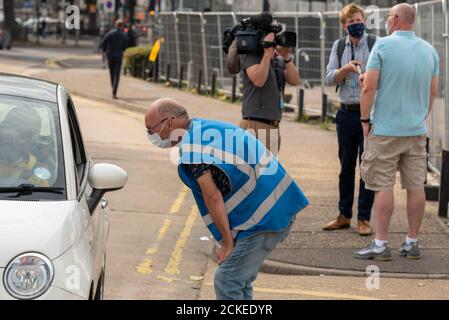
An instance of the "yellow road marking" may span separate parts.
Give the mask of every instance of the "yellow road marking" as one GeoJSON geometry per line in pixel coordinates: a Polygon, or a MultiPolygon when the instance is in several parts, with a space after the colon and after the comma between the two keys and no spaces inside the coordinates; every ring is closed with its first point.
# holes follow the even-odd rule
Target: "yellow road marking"
{"type": "MultiPolygon", "coordinates": [[[[317,297],[322,298],[338,299],[361,300],[379,300],[379,299],[371,297],[343,294],[328,292],[315,291],[296,289],[281,289],[271,288],[255,287],[252,289],[256,292],[279,294],[302,295],[317,297]]],[[[212,287],[214,285],[210,282],[204,283],[204,285],[212,287]]]]}
{"type": "MultiPolygon", "coordinates": [[[[158,252],[159,248],[159,243],[163,240],[167,233],[172,223],[172,219],[165,219],[163,224],[159,230],[156,242],[153,246],[148,248],[145,252],[146,256],[140,264],[136,267],[136,271],[144,275],[150,275],[153,271],[153,256],[158,252]]],[[[188,188],[184,186],[179,193],[177,198],[173,204],[170,210],[170,214],[175,214],[179,212],[185,200],[188,188]]]]}
{"type": "Polygon", "coordinates": [[[182,282],[189,284],[194,284],[194,281],[183,280],[181,279],[168,277],[162,276],[158,276],[157,279],[168,283],[171,283],[175,281],[182,282]]]}
{"type": "Polygon", "coordinates": [[[165,219],[164,222],[163,226],[160,229],[158,235],[157,240],[160,241],[164,238],[171,224],[171,220],[169,219],[165,219]]]}
{"type": "Polygon", "coordinates": [[[187,194],[188,189],[187,186],[184,185],[177,198],[171,207],[170,211],[168,212],[171,214],[178,214],[183,204],[187,194]]]}
{"type": "Polygon", "coordinates": [[[144,259],[136,268],[138,272],[142,274],[147,275],[152,273],[152,269],[153,261],[151,258],[146,258],[148,259],[144,259]]]}
{"type": "Polygon", "coordinates": [[[192,206],[190,213],[186,221],[183,229],[178,240],[177,241],[175,247],[172,252],[170,260],[165,269],[165,273],[172,275],[180,275],[179,267],[180,261],[181,263],[183,249],[185,246],[189,237],[196,219],[198,215],[198,209],[196,206],[192,206]]]}
{"type": "Polygon", "coordinates": [[[157,253],[158,249],[159,249],[159,245],[155,245],[155,246],[148,248],[146,252],[147,255],[155,255],[153,254],[157,253]]]}

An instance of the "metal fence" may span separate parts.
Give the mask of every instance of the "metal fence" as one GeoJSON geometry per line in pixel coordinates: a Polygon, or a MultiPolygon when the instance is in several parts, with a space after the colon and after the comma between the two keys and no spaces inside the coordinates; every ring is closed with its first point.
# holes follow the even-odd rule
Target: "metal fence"
{"type": "MultiPolygon", "coordinates": [[[[190,74],[190,79],[183,79],[189,83],[198,84],[205,90],[211,88],[213,73],[217,80],[218,89],[227,92],[231,91],[233,77],[226,69],[226,57],[222,49],[222,38],[224,30],[235,25],[242,19],[255,13],[213,12],[202,13],[188,12],[168,12],[158,15],[157,34],[165,39],[159,58],[159,69],[163,78],[170,69],[170,78],[176,82],[182,69],[184,75],[190,74]]],[[[335,112],[335,105],[338,106],[335,88],[325,86],[324,81],[326,68],[333,42],[344,35],[338,17],[338,12],[278,12],[274,14],[281,23],[286,23],[289,30],[296,32],[298,36],[295,58],[295,62],[298,67],[302,81],[305,113],[318,115],[322,114],[324,105],[326,113],[332,116],[335,112]]],[[[449,129],[445,122],[449,123],[449,97],[446,88],[449,71],[447,67],[449,46],[448,41],[448,0],[439,0],[415,4],[417,11],[415,33],[435,47],[440,57],[440,84],[432,115],[428,118],[430,166],[439,174],[441,166],[441,155],[443,147],[449,151],[449,129]]],[[[385,36],[383,17],[387,14],[388,9],[381,9],[376,13],[381,17],[379,26],[366,30],[379,36],[385,36]]],[[[286,90],[292,97],[289,107],[297,109],[299,99],[299,89],[287,86],[286,90]]]]}

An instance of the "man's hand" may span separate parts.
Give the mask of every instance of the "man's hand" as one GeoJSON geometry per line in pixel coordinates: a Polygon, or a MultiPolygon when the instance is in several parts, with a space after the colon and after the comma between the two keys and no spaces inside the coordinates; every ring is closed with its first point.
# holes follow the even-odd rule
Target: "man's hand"
{"type": "Polygon", "coordinates": [[[276,50],[284,59],[285,60],[289,60],[291,57],[292,48],[283,47],[279,46],[276,46],[276,50]]]}
{"type": "Polygon", "coordinates": [[[218,262],[219,265],[225,261],[228,256],[230,256],[234,248],[234,244],[232,243],[228,244],[226,244],[219,248],[216,253],[217,254],[218,262]]]}
{"type": "Polygon", "coordinates": [[[357,66],[361,66],[361,62],[357,60],[354,60],[349,63],[343,66],[339,69],[338,69],[336,74],[335,77],[335,81],[338,83],[342,82],[347,76],[350,72],[358,73],[357,66]]]}
{"type": "MultiPolygon", "coordinates": [[[[275,36],[275,34],[273,33],[269,33],[264,39],[263,41],[266,42],[274,42],[275,36]]],[[[264,48],[264,54],[272,56],[272,55],[274,51],[274,47],[270,47],[268,48],[264,48]]]]}
{"type": "Polygon", "coordinates": [[[363,132],[365,139],[368,136],[370,131],[371,125],[370,123],[362,123],[363,132]]]}
{"type": "Polygon", "coordinates": [[[358,81],[359,79],[359,84],[361,88],[363,86],[363,82],[365,78],[365,74],[362,74],[360,75],[358,81]]]}
{"type": "Polygon", "coordinates": [[[356,60],[354,60],[344,66],[343,68],[349,73],[350,72],[358,73],[357,66],[357,65],[361,66],[362,65],[360,61],[356,60]]]}

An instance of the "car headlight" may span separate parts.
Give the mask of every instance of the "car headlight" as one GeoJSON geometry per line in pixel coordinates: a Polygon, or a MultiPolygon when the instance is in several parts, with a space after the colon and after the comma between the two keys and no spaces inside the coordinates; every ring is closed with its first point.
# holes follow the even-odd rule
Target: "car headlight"
{"type": "Polygon", "coordinates": [[[14,258],[9,264],[5,270],[3,281],[6,289],[10,295],[18,299],[34,299],[40,296],[46,292],[52,283],[54,275],[54,269],[50,260],[46,257],[37,253],[26,253],[14,258]]]}

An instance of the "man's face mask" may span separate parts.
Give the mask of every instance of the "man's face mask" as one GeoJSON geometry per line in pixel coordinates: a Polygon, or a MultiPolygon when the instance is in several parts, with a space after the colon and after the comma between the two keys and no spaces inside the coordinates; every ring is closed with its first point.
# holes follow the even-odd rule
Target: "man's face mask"
{"type": "Polygon", "coordinates": [[[353,37],[356,38],[360,38],[363,36],[365,29],[365,24],[363,23],[356,23],[354,24],[348,25],[347,29],[349,34],[353,37]]]}
{"type": "Polygon", "coordinates": [[[385,29],[387,36],[390,35],[391,31],[392,31],[393,25],[395,22],[395,20],[394,20],[397,16],[397,15],[390,13],[390,15],[389,13],[387,17],[386,15],[385,29]],[[392,25],[389,25],[389,17],[392,16],[394,15],[394,16],[392,20],[392,25]]]}
{"type": "Polygon", "coordinates": [[[162,139],[160,136],[160,131],[161,133],[163,129],[168,119],[168,118],[164,120],[164,124],[163,125],[159,131],[153,134],[148,133],[147,135],[149,140],[156,146],[160,148],[171,148],[172,146],[172,144],[170,138],[162,139]]]}

